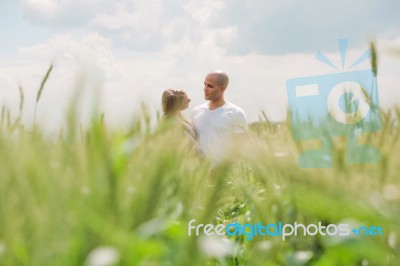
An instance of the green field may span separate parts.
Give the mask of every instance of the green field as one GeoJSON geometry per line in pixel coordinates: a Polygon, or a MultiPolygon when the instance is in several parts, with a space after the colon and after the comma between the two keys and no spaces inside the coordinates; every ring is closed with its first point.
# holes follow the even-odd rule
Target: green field
{"type": "Polygon", "coordinates": [[[400,183],[398,174],[400,170],[399,139],[400,129],[394,121],[399,121],[400,115],[399,110],[391,115],[382,112],[383,128],[369,139],[381,151],[382,161],[377,164],[349,165],[345,163],[345,138],[335,138],[333,169],[300,169],[297,162],[300,147],[293,141],[288,124],[273,124],[263,118],[250,126],[250,141],[232,151],[234,160],[229,160],[213,170],[211,164],[197,155],[180,133],[166,126],[151,127],[145,112],[124,130],[109,129],[101,117],[94,117],[91,126],[81,128],[70,115],[67,128],[54,138],[45,137],[40,127],[25,130],[21,125],[8,122],[7,115],[2,115],[0,141],[0,265],[100,265],[93,261],[104,256],[118,265],[400,265],[400,247],[398,241],[400,229],[400,183]],[[325,236],[292,236],[283,241],[280,237],[256,236],[251,240],[246,240],[244,235],[224,239],[188,236],[188,222],[196,218],[196,223],[227,224],[236,221],[243,223],[309,223],[338,224],[342,222],[383,227],[383,236],[355,236],[342,238],[325,236]]]}
{"type": "MultiPolygon", "coordinates": [[[[66,116],[66,127],[57,134],[50,137],[40,125],[28,127],[21,124],[24,101],[23,89],[21,88],[20,114],[16,118],[3,106],[0,118],[0,265],[138,265],[142,266],[157,265],[328,265],[400,265],[400,157],[399,152],[400,110],[381,111],[382,126],[381,131],[361,136],[360,141],[377,147],[382,158],[378,164],[346,164],[346,137],[333,138],[333,168],[302,169],[298,165],[299,154],[304,150],[317,147],[318,143],[296,143],[291,134],[290,121],[278,124],[270,122],[262,112],[258,122],[249,124],[249,139],[235,143],[228,158],[217,167],[197,154],[180,129],[159,121],[155,128],[144,105],[140,116],[134,118],[129,126],[119,129],[109,128],[103,115],[93,115],[90,126],[82,126],[76,113],[74,99],[66,116]],[[188,223],[194,219],[196,224],[227,225],[236,222],[243,224],[298,223],[307,224],[350,224],[350,228],[362,226],[382,228],[382,235],[367,235],[365,230],[358,235],[341,236],[305,235],[289,236],[284,240],[280,237],[256,235],[249,241],[246,235],[212,237],[188,235],[188,223]]],[[[36,100],[35,112],[47,80],[52,70],[50,66],[39,88],[36,100]]],[[[376,56],[372,56],[372,68],[376,73],[376,56]]]]}

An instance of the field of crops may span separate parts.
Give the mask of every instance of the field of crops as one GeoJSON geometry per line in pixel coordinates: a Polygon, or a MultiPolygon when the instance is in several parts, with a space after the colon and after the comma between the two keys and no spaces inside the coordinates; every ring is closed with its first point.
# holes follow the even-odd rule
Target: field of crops
{"type": "Polygon", "coordinates": [[[346,138],[339,137],[334,140],[333,167],[324,169],[301,169],[297,162],[300,146],[293,141],[288,123],[274,124],[261,116],[260,121],[250,125],[249,140],[235,145],[230,159],[216,167],[197,155],[181,135],[167,126],[151,127],[146,113],[136,118],[129,128],[122,130],[109,129],[101,116],[95,117],[89,127],[83,128],[75,122],[73,114],[68,117],[68,127],[54,137],[45,136],[40,127],[24,128],[16,121],[8,121],[6,114],[2,116],[0,136],[0,265],[251,265],[400,265],[400,246],[398,240],[400,229],[400,180],[398,174],[400,170],[398,112],[391,113],[382,113],[383,129],[371,137],[370,142],[378,148],[381,154],[381,161],[376,164],[346,165],[346,138]],[[271,223],[335,224],[346,223],[353,225],[381,226],[384,235],[352,235],[344,237],[332,236],[290,236],[286,238],[257,235],[247,241],[245,235],[223,236],[188,235],[188,222],[196,218],[195,224],[228,224],[237,221],[242,224],[271,223]]]}

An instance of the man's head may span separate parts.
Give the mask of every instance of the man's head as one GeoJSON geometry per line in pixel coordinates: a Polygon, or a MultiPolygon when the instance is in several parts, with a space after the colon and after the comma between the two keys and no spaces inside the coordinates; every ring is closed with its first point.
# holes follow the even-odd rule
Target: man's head
{"type": "Polygon", "coordinates": [[[223,96],[226,89],[228,85],[229,81],[228,75],[225,72],[221,71],[216,71],[209,73],[206,77],[204,83],[204,88],[205,98],[206,100],[215,101],[223,100],[223,96]]]}

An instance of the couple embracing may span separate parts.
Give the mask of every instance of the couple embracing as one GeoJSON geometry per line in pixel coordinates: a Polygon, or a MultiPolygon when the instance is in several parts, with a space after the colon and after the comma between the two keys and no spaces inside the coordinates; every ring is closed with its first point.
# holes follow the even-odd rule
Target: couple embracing
{"type": "Polygon", "coordinates": [[[205,78],[204,85],[204,97],[207,102],[196,107],[192,110],[190,122],[184,118],[180,112],[188,108],[190,100],[185,92],[181,90],[174,90],[170,89],[165,91],[162,96],[162,104],[165,119],[173,118],[178,120],[183,127],[186,135],[195,142],[198,147],[203,154],[215,162],[219,162],[226,154],[230,142],[237,140],[238,136],[247,134],[247,120],[245,112],[239,107],[225,100],[224,95],[229,82],[229,77],[225,72],[219,71],[210,72],[205,78]]]}

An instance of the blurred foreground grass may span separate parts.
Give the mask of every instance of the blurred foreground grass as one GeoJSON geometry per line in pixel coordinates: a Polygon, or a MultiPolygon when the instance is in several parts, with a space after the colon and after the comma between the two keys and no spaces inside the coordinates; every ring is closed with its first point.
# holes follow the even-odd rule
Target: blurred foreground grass
{"type": "Polygon", "coordinates": [[[80,128],[70,116],[69,127],[58,138],[48,139],[38,126],[29,131],[2,118],[0,133],[0,265],[105,265],[98,262],[109,261],[118,265],[400,265],[400,246],[398,240],[400,229],[400,183],[398,174],[400,169],[399,140],[400,129],[394,121],[399,121],[400,114],[399,110],[390,117],[382,112],[383,129],[369,140],[381,151],[382,160],[379,164],[345,165],[345,140],[337,137],[334,148],[334,167],[330,169],[300,169],[297,160],[299,147],[293,142],[288,125],[271,123],[264,119],[250,126],[251,141],[232,154],[241,160],[228,161],[212,171],[210,163],[198,157],[180,133],[169,127],[160,125],[157,129],[151,129],[147,117],[137,118],[127,130],[110,130],[101,118],[95,118],[87,129],[80,128]],[[341,238],[317,236],[291,236],[284,241],[279,237],[267,237],[257,236],[248,241],[242,236],[225,239],[188,236],[188,221],[196,218],[196,224],[241,222],[239,223],[293,223],[344,223],[383,226],[383,236],[362,236],[341,238]]]}

